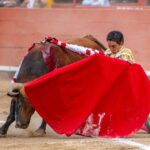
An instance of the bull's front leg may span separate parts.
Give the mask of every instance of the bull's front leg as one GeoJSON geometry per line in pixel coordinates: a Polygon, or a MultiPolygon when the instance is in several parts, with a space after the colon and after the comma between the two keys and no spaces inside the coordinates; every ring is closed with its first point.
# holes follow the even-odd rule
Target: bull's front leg
{"type": "Polygon", "coordinates": [[[147,131],[150,135],[150,116],[149,114],[147,121],[146,119],[145,126],[147,131]]]}
{"type": "Polygon", "coordinates": [[[3,125],[1,126],[0,131],[0,137],[3,137],[7,135],[7,132],[9,127],[12,123],[13,122],[15,121],[15,107],[16,103],[14,99],[12,99],[11,102],[10,108],[10,112],[7,118],[7,119],[3,125]]]}
{"type": "Polygon", "coordinates": [[[36,136],[44,136],[46,133],[46,123],[43,119],[42,122],[38,129],[35,131],[36,133],[35,132],[36,136]]]}

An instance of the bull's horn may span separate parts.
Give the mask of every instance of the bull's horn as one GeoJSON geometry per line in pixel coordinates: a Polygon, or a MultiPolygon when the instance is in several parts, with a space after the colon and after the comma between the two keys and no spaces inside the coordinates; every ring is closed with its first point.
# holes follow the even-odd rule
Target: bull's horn
{"type": "Polygon", "coordinates": [[[11,85],[8,91],[7,95],[12,96],[12,97],[15,96],[19,95],[20,92],[23,87],[23,84],[21,83],[15,83],[11,84],[11,85]]]}

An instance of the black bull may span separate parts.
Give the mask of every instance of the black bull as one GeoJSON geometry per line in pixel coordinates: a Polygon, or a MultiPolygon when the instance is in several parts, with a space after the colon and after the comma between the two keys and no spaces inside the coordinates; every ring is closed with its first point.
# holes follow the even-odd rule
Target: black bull
{"type": "MultiPolygon", "coordinates": [[[[49,41],[45,41],[44,43],[37,43],[28,53],[25,57],[21,65],[18,75],[16,79],[16,82],[21,83],[25,83],[41,76],[57,68],[59,68],[68,64],[72,63],[85,57],[70,51],[66,49],[64,49],[54,44],[50,43],[50,51],[51,51],[50,55],[50,59],[51,65],[48,66],[45,62],[41,51],[49,41]]],[[[16,119],[16,127],[19,128],[23,128],[23,129],[27,128],[30,122],[31,117],[35,110],[26,98],[21,94],[20,89],[20,85],[22,84],[18,84],[14,87],[10,89],[9,88],[8,95],[12,97],[10,108],[10,112],[5,123],[4,123],[0,129],[0,136],[5,136],[11,123],[15,121],[16,119]]],[[[73,40],[68,40],[68,43],[74,44],[87,47],[94,49],[101,49],[105,50],[106,48],[96,39],[93,36],[89,35],[82,38],[72,39],[73,40]]],[[[36,132],[39,135],[43,135],[47,132],[45,132],[46,127],[46,123],[43,119],[42,122],[36,132]]]]}

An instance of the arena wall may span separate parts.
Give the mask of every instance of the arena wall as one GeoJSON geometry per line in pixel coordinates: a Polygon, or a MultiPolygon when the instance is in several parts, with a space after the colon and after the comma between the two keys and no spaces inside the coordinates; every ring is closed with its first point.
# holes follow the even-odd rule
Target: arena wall
{"type": "Polygon", "coordinates": [[[23,9],[19,8],[15,9],[11,8],[1,8],[0,11],[0,66],[18,66],[23,57],[26,53],[28,49],[34,42],[38,42],[44,39],[44,37],[49,35],[57,38],[60,40],[64,40],[75,37],[81,37],[88,34],[92,34],[107,47],[105,39],[108,32],[112,30],[119,30],[123,32],[125,36],[125,45],[133,50],[135,57],[136,62],[142,65],[145,70],[150,70],[150,52],[149,48],[150,36],[150,8],[146,7],[137,6],[139,7],[128,6],[115,6],[107,8],[95,7],[78,7],[68,8],[30,9],[23,9]]]}

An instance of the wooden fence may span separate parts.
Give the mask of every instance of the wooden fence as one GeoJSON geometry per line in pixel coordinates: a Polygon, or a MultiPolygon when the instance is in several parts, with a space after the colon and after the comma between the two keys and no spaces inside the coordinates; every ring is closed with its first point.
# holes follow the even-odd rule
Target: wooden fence
{"type": "Polygon", "coordinates": [[[136,62],[142,65],[146,70],[150,70],[150,52],[149,48],[150,38],[150,10],[148,7],[136,6],[138,7],[130,6],[116,6],[107,8],[99,7],[90,7],[86,8],[80,7],[68,8],[61,8],[27,9],[23,9],[19,8],[15,9],[11,8],[1,8],[0,11],[0,65],[7,66],[18,66],[21,60],[27,51],[28,47],[30,47],[33,42],[38,42],[44,39],[44,37],[48,35],[56,37],[60,40],[64,40],[75,37],[80,37],[88,34],[92,34],[107,47],[105,39],[108,32],[112,30],[119,30],[123,32],[125,36],[125,45],[133,50],[135,56],[136,62]]]}

